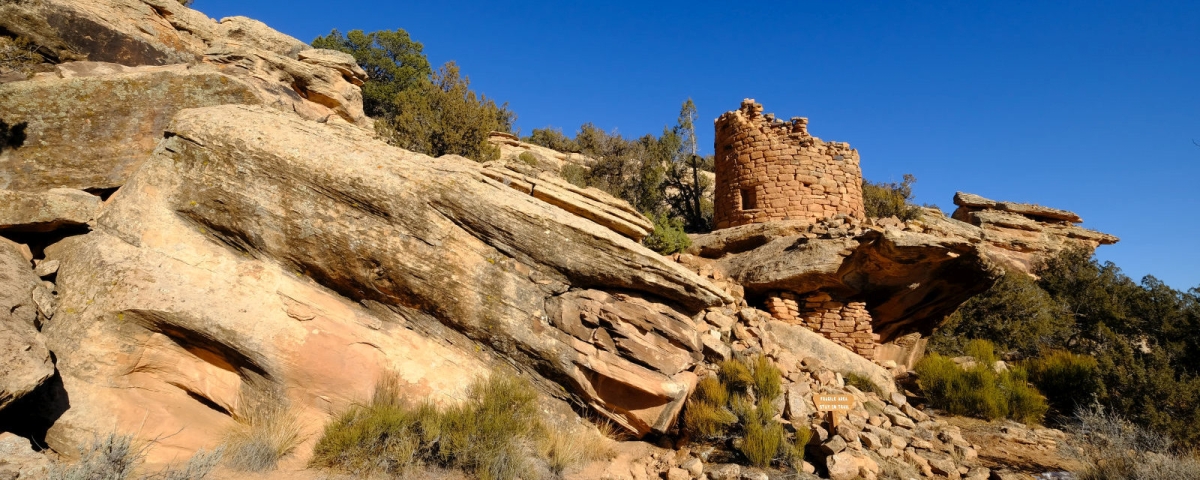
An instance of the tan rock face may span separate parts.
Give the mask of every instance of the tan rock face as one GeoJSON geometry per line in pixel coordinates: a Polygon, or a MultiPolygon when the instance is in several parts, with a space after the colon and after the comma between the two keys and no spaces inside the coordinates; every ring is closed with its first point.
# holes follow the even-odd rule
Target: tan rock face
{"type": "Polygon", "coordinates": [[[120,186],[152,152],[172,116],[181,109],[230,103],[261,103],[251,87],[212,68],[178,66],[131,69],[124,67],[90,64],[67,66],[67,78],[48,78],[0,85],[0,118],[11,124],[23,124],[26,137],[21,147],[0,151],[0,189],[38,191],[50,188],[101,189],[120,186]],[[110,74],[93,76],[92,72],[110,74]]]}
{"type": "Polygon", "coordinates": [[[477,163],[451,157],[434,159],[389,147],[351,126],[320,125],[259,107],[224,106],[180,111],[155,154],[110,201],[92,233],[71,239],[47,254],[59,261],[57,311],[45,331],[72,403],[46,438],[56,448],[65,448],[92,432],[154,425],[143,437],[185,429],[165,442],[181,454],[216,442],[243,388],[281,390],[319,425],[326,414],[364,396],[383,370],[401,371],[413,397],[451,398],[493,359],[503,358],[640,434],[669,428],[696,376],[686,370],[699,358],[700,345],[689,316],[703,307],[732,302],[730,297],[688,271],[611,230],[491,179],[477,163]]]}
{"type": "Polygon", "coordinates": [[[1117,237],[1077,226],[1083,220],[1073,212],[1037,205],[995,201],[973,194],[958,192],[953,199],[958,207],[953,215],[954,219],[977,226],[982,229],[983,249],[990,258],[1006,267],[1029,273],[1033,272],[1039,262],[1069,248],[1082,248],[1093,251],[1101,245],[1110,245],[1120,241],[1117,237]]]}
{"type": "Polygon", "coordinates": [[[18,251],[15,245],[0,237],[0,410],[32,391],[54,374],[54,365],[42,338],[35,326],[37,308],[32,299],[32,292],[40,283],[30,264],[18,251]]]}
{"type": "Polygon", "coordinates": [[[219,23],[173,0],[33,0],[25,2],[9,2],[0,6],[0,29],[30,40],[59,61],[86,60],[132,66],[207,63],[220,67],[224,72],[255,86],[263,97],[275,97],[303,116],[314,119],[336,116],[361,126],[370,126],[371,122],[362,111],[360,86],[365,78],[365,71],[331,65],[328,61],[333,54],[308,53],[309,61],[300,60],[300,53],[312,49],[307,44],[270,28],[258,21],[242,17],[225,18],[219,23]]]}

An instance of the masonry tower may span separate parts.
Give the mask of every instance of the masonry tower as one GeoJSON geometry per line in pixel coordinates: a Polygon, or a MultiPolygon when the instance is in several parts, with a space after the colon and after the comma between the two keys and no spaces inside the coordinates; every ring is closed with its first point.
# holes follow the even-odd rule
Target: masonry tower
{"type": "Polygon", "coordinates": [[[862,179],[858,152],[844,142],[825,142],[807,132],[807,118],[795,117],[789,122],[777,121],[773,114],[762,114],[763,107],[752,99],[745,99],[738,110],[727,112],[715,120],[715,187],[714,222],[717,229],[777,220],[802,220],[810,223],[839,214],[844,214],[860,220],[865,219],[861,185],[862,179]]]}

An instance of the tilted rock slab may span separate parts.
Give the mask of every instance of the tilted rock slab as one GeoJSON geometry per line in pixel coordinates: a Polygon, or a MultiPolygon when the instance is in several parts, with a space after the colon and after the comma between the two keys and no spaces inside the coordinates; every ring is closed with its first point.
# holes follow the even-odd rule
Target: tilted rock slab
{"type": "Polygon", "coordinates": [[[514,161],[485,163],[483,174],[509,186],[514,189],[613,230],[639,243],[654,229],[653,223],[627,203],[595,188],[581,188],[564,180],[554,173],[539,171],[535,168],[514,161]]]}
{"type": "Polygon", "coordinates": [[[40,193],[0,190],[0,232],[47,232],[61,228],[86,226],[94,220],[100,207],[100,198],[84,191],[69,189],[51,189],[40,193]]]}
{"type": "Polygon", "coordinates": [[[16,244],[0,237],[0,411],[17,399],[31,392],[54,374],[55,369],[41,335],[36,328],[37,308],[31,294],[41,281],[34,273],[31,265],[18,250],[16,244]]]}
{"type": "Polygon", "coordinates": [[[957,192],[953,200],[958,207],[952,215],[954,219],[977,226],[981,229],[985,252],[992,259],[1008,268],[1032,274],[1038,263],[1070,248],[1082,248],[1090,252],[1102,245],[1110,245],[1119,242],[1118,237],[1078,226],[1084,220],[1073,212],[1038,205],[995,201],[973,194],[957,192]]]}
{"type": "Polygon", "coordinates": [[[435,159],[387,146],[351,125],[321,125],[259,107],[233,105],[180,111],[154,155],[110,201],[93,232],[57,250],[60,305],[45,331],[72,403],[47,437],[54,449],[68,449],[91,433],[146,425],[144,438],[184,431],[161,441],[183,452],[214,443],[237,405],[238,391],[280,389],[302,410],[324,414],[364,398],[382,370],[398,370],[414,397],[454,397],[488,363],[476,357],[498,358],[563,387],[568,394],[638,433],[666,430],[673,422],[696,376],[686,369],[700,356],[698,337],[689,314],[733,299],[692,273],[616,233],[488,178],[477,163],[451,156],[435,159]]]}

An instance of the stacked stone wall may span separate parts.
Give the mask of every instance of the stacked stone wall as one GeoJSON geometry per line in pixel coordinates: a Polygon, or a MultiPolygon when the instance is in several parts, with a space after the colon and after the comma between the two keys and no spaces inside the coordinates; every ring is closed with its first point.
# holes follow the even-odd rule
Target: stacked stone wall
{"type": "Polygon", "coordinates": [[[842,213],[861,220],[865,218],[861,186],[862,178],[858,152],[844,142],[825,142],[808,134],[806,118],[795,117],[789,122],[777,121],[772,114],[762,114],[763,106],[747,98],[738,110],[725,113],[716,120],[714,222],[717,229],[753,223],[781,220],[797,220],[816,221],[842,213]]]}
{"type": "Polygon", "coordinates": [[[767,308],[774,318],[791,324],[802,325],[822,335],[867,359],[874,359],[875,349],[880,338],[878,334],[873,333],[872,320],[864,302],[838,302],[825,293],[816,293],[803,298],[791,292],[778,292],[768,297],[767,308]]]}

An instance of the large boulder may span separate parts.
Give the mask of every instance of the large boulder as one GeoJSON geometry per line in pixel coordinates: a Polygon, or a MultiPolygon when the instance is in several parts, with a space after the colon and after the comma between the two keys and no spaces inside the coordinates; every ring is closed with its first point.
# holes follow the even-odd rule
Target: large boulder
{"type": "Polygon", "coordinates": [[[41,335],[36,328],[37,307],[33,300],[33,293],[40,283],[29,262],[20,252],[15,244],[0,237],[0,410],[32,391],[54,374],[55,368],[41,335]]]}
{"type": "Polygon", "coordinates": [[[782,349],[797,355],[814,358],[824,366],[840,373],[854,373],[870,380],[879,387],[886,396],[896,391],[895,382],[888,370],[868,360],[833,342],[819,334],[801,326],[793,325],[776,320],[768,320],[764,326],[766,339],[782,349]]]}
{"type": "Polygon", "coordinates": [[[691,316],[700,309],[733,301],[716,287],[618,233],[492,179],[479,164],[457,157],[431,158],[387,146],[351,125],[317,124],[261,107],[229,105],[178,112],[161,144],[126,185],[112,197],[90,234],[71,238],[47,252],[48,260],[58,260],[59,307],[44,329],[72,405],[50,430],[46,440],[56,449],[67,448],[94,433],[117,429],[150,438],[163,434],[161,454],[184,453],[216,442],[245,390],[282,392],[314,422],[364,396],[383,370],[399,371],[413,397],[454,398],[469,380],[495,362],[514,364],[554,392],[591,407],[638,434],[669,429],[696,377],[688,370],[701,354],[691,316]]]}
{"type": "Polygon", "coordinates": [[[983,248],[988,257],[1007,268],[1032,274],[1040,262],[1067,249],[1081,248],[1091,252],[1100,246],[1114,244],[1119,241],[1118,237],[1078,226],[1084,220],[1073,212],[1032,204],[996,201],[972,194],[957,192],[953,200],[958,207],[952,215],[954,219],[977,226],[982,230],[983,248]]]}

